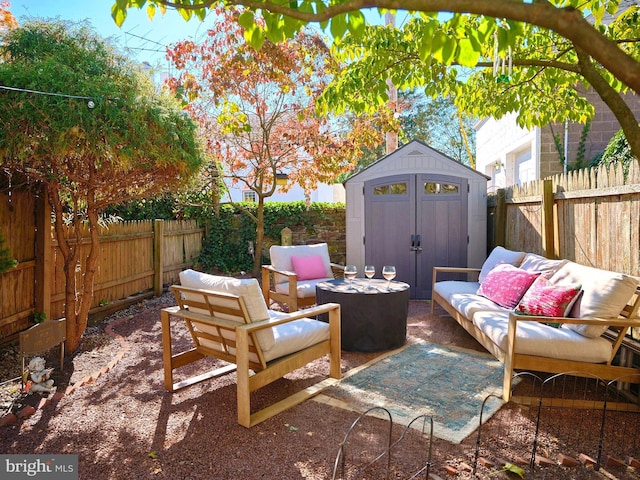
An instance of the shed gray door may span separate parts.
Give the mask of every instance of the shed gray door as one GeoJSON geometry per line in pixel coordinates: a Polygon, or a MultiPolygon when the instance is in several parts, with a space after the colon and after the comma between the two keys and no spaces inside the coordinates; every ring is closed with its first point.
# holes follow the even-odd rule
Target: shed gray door
{"type": "Polygon", "coordinates": [[[386,177],[365,182],[365,263],[375,264],[378,277],[383,265],[395,265],[397,272],[396,279],[411,284],[411,299],[431,299],[432,266],[467,266],[467,222],[468,202],[467,179],[441,175],[413,174],[386,177]]]}

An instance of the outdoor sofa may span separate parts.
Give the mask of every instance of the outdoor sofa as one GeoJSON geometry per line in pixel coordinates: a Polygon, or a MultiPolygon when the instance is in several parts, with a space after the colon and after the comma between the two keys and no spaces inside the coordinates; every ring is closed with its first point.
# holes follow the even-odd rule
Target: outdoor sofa
{"type": "Polygon", "coordinates": [[[508,250],[496,246],[480,269],[448,267],[433,267],[433,281],[432,314],[436,303],[441,306],[486,349],[504,364],[503,399],[508,402],[512,397],[512,378],[515,370],[556,374],[565,373],[585,377],[592,376],[605,380],[614,380],[623,377],[626,383],[640,383],[640,369],[614,365],[614,361],[626,334],[633,327],[640,327],[640,319],[636,316],[640,302],[639,279],[627,275],[586,266],[566,260],[551,260],[535,254],[508,250]],[[453,280],[451,275],[466,276],[465,280],[453,280]]]}

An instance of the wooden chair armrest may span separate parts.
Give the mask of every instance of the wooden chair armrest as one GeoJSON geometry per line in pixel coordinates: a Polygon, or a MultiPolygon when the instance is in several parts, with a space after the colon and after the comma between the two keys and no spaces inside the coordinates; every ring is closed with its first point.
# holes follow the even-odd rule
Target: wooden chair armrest
{"type": "Polygon", "coordinates": [[[313,317],[320,314],[329,312],[340,308],[340,305],[336,303],[328,303],[298,311],[276,318],[272,318],[257,322],[253,322],[248,324],[239,324],[238,322],[221,318],[215,317],[205,314],[195,313],[185,309],[181,309],[177,306],[161,309],[172,315],[197,320],[214,326],[216,325],[234,328],[241,328],[251,332],[257,331],[305,318],[313,317]]]}
{"type": "Polygon", "coordinates": [[[433,267],[432,281],[432,285],[435,285],[437,278],[437,273],[459,273],[476,274],[479,276],[481,269],[477,268],[463,267],[441,267],[435,266],[437,267],[433,267]]]}
{"type": "Polygon", "coordinates": [[[262,268],[263,272],[266,271],[271,273],[275,273],[288,277],[296,276],[297,277],[296,273],[292,271],[280,270],[277,269],[271,265],[262,265],[262,268]]]}
{"type": "Polygon", "coordinates": [[[330,263],[331,268],[334,278],[343,278],[344,276],[344,272],[345,266],[343,265],[338,264],[334,263],[330,263]]]}
{"type": "Polygon", "coordinates": [[[611,327],[640,327],[640,318],[635,317],[630,319],[624,318],[611,319],[597,318],[548,317],[544,316],[524,315],[519,315],[513,312],[510,312],[510,322],[513,317],[513,322],[531,321],[547,323],[570,324],[600,325],[605,324],[611,327]]]}
{"type": "Polygon", "coordinates": [[[310,318],[323,313],[327,313],[333,310],[339,310],[340,305],[336,303],[328,303],[300,310],[290,313],[278,318],[272,318],[261,321],[248,324],[239,325],[237,328],[241,328],[250,332],[253,332],[278,325],[287,323],[304,318],[310,318]]]}
{"type": "Polygon", "coordinates": [[[433,267],[434,272],[453,273],[480,273],[481,269],[477,268],[465,267],[441,267],[435,266],[437,267],[433,267]]]}

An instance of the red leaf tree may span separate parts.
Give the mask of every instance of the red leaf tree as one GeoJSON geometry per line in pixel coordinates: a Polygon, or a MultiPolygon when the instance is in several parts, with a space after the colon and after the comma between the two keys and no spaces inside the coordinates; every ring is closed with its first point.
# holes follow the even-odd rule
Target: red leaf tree
{"type": "Polygon", "coordinates": [[[341,174],[352,169],[364,148],[373,148],[383,140],[382,129],[389,128],[385,122],[394,116],[388,115],[355,119],[346,130],[337,119],[319,116],[316,112],[316,100],[338,67],[320,35],[302,32],[292,41],[275,44],[267,40],[258,52],[245,43],[241,10],[219,10],[218,20],[202,42],[184,41],[172,46],[167,55],[180,73],[169,81],[170,86],[188,102],[187,109],[200,124],[206,139],[209,153],[220,167],[221,176],[227,187],[238,184],[256,193],[257,202],[256,213],[247,212],[256,224],[256,256],[254,264],[254,275],[259,270],[264,236],[263,207],[265,200],[276,192],[276,174],[287,173],[287,185],[277,187],[285,191],[297,184],[308,193],[320,182],[331,183],[341,174]]]}

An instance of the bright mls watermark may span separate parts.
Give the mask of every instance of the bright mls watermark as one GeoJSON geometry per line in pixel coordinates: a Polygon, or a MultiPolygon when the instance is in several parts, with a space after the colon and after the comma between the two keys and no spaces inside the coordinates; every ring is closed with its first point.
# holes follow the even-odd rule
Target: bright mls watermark
{"type": "Polygon", "coordinates": [[[8,480],[34,479],[59,480],[78,480],[78,455],[52,455],[48,454],[38,455],[25,455],[15,454],[13,455],[0,455],[0,478],[8,480]]]}

